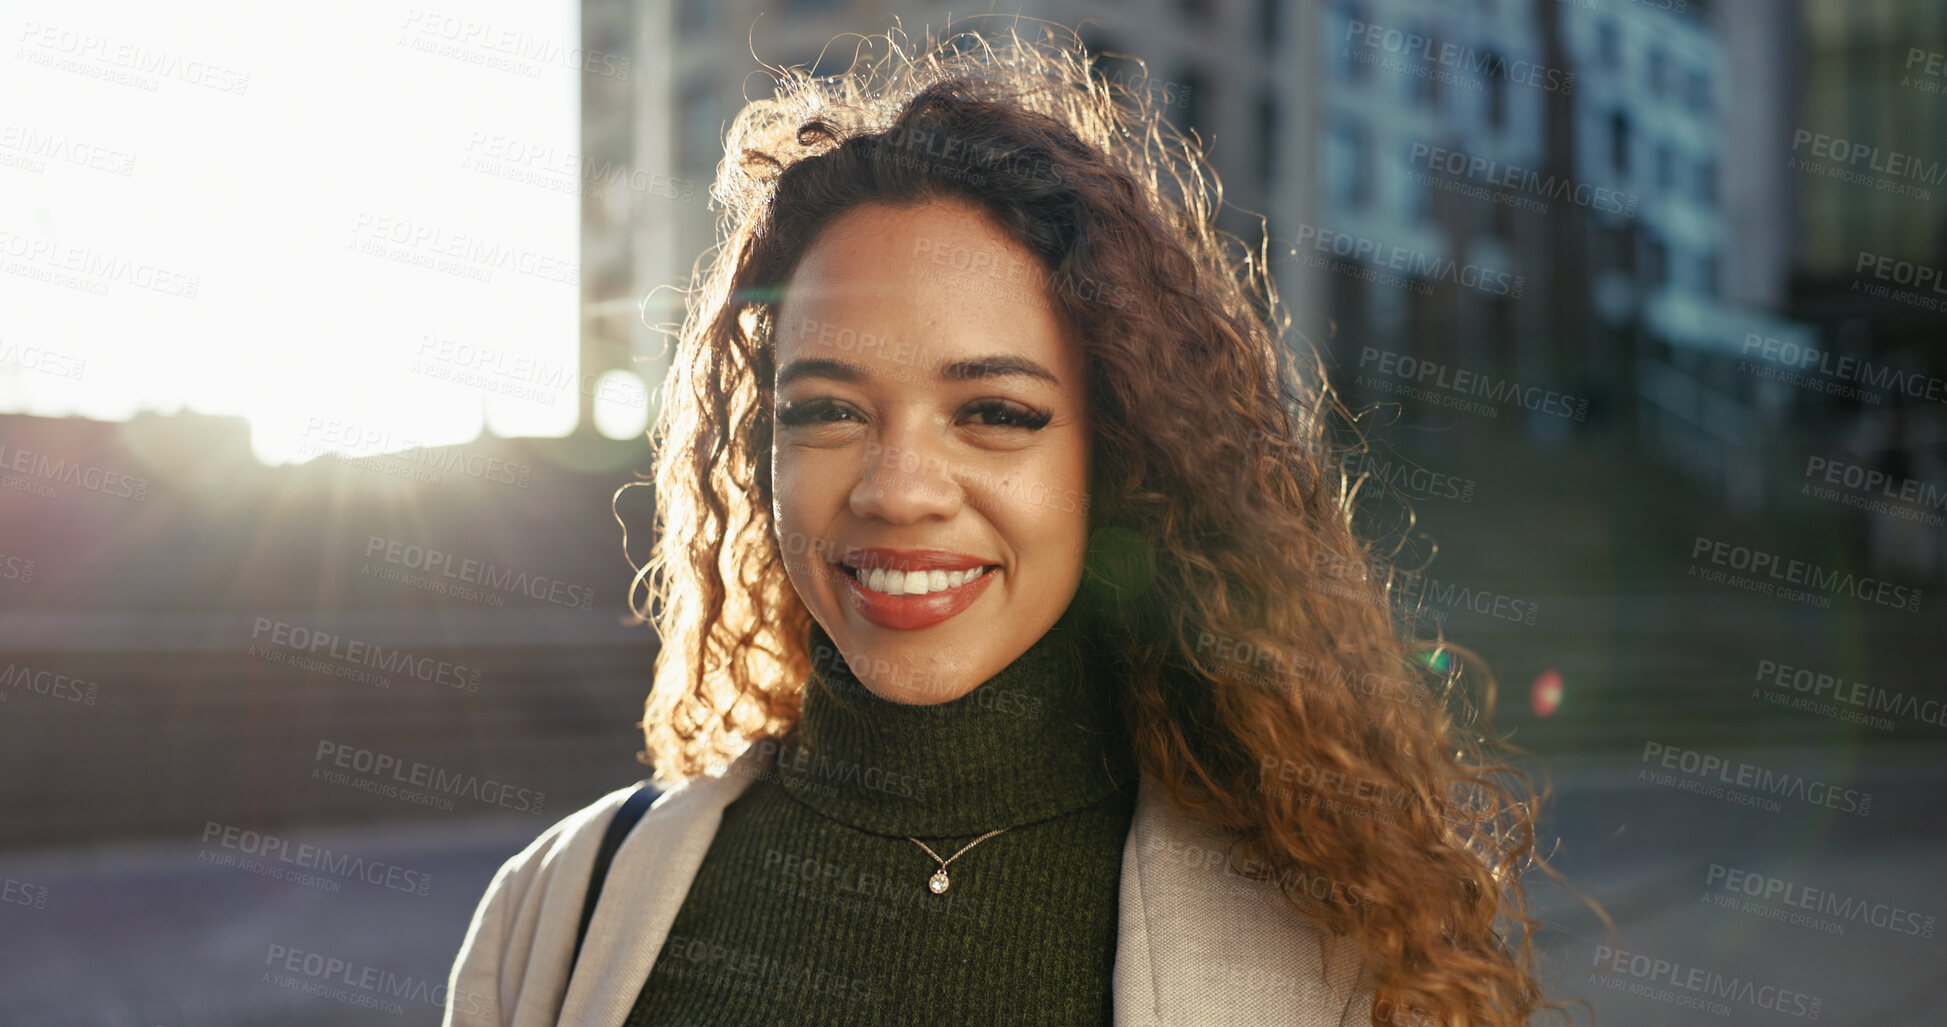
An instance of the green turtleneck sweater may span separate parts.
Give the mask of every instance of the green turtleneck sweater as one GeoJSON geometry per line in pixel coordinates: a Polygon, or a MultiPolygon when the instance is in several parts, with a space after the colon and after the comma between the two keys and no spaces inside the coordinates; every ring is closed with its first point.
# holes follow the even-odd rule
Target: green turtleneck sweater
{"type": "Polygon", "coordinates": [[[861,685],[815,622],[809,640],[815,663],[797,724],[775,741],[775,766],[730,805],[625,1025],[778,1024],[908,1025],[917,1023],[1110,1024],[1122,854],[1134,809],[1135,769],[1111,709],[1111,681],[1062,622],[992,678],[959,699],[938,705],[906,705],[879,698],[861,685]],[[950,861],[948,890],[935,894],[927,883],[940,866],[909,835],[947,859],[983,834],[1007,828],[950,861]]]}

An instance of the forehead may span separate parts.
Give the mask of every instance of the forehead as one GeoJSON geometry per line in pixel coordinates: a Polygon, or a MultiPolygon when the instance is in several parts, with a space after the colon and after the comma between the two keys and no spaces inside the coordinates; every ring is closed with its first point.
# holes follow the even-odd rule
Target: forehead
{"type": "Polygon", "coordinates": [[[939,200],[910,208],[868,203],[834,219],[806,251],[785,288],[778,310],[778,366],[798,357],[831,357],[863,364],[913,365],[976,353],[1017,352],[1079,379],[1080,351],[1056,305],[1048,271],[1035,254],[979,209],[963,203],[939,200]]]}

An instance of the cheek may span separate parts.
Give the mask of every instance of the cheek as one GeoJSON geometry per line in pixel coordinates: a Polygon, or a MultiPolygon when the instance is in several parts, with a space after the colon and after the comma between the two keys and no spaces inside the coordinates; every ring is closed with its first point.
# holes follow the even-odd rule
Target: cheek
{"type": "Polygon", "coordinates": [[[1079,579],[1087,542],[1086,491],[1087,487],[1087,453],[1063,452],[1023,469],[1011,488],[1012,494],[996,514],[1023,559],[1029,561],[1032,574],[1047,583],[1079,579]]]}
{"type": "Polygon", "coordinates": [[[807,540],[822,536],[845,504],[850,484],[842,475],[838,463],[830,455],[787,449],[774,450],[772,458],[772,511],[787,560],[795,565],[805,557],[807,540]]]}
{"type": "Polygon", "coordinates": [[[807,479],[803,455],[789,450],[774,450],[771,461],[771,483],[773,507],[780,523],[801,519],[807,498],[804,486],[807,479]]]}

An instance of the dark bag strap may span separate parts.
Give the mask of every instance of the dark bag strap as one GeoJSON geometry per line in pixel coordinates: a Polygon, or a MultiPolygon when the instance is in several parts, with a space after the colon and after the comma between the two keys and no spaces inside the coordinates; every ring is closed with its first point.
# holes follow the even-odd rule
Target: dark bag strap
{"type": "Polygon", "coordinates": [[[619,807],[607,826],[596,857],[580,918],[574,953],[570,967],[571,974],[592,919],[612,859],[623,840],[644,813],[661,793],[645,780],[619,807]]]}

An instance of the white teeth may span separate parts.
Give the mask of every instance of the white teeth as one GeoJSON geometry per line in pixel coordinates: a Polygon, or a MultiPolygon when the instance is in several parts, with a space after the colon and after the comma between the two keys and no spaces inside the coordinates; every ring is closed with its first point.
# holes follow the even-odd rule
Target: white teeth
{"type": "Polygon", "coordinates": [[[920,596],[952,588],[957,588],[976,579],[986,572],[986,566],[962,571],[946,571],[940,570],[904,572],[879,568],[858,572],[857,577],[862,585],[871,590],[894,596],[905,595],[920,596]]]}

